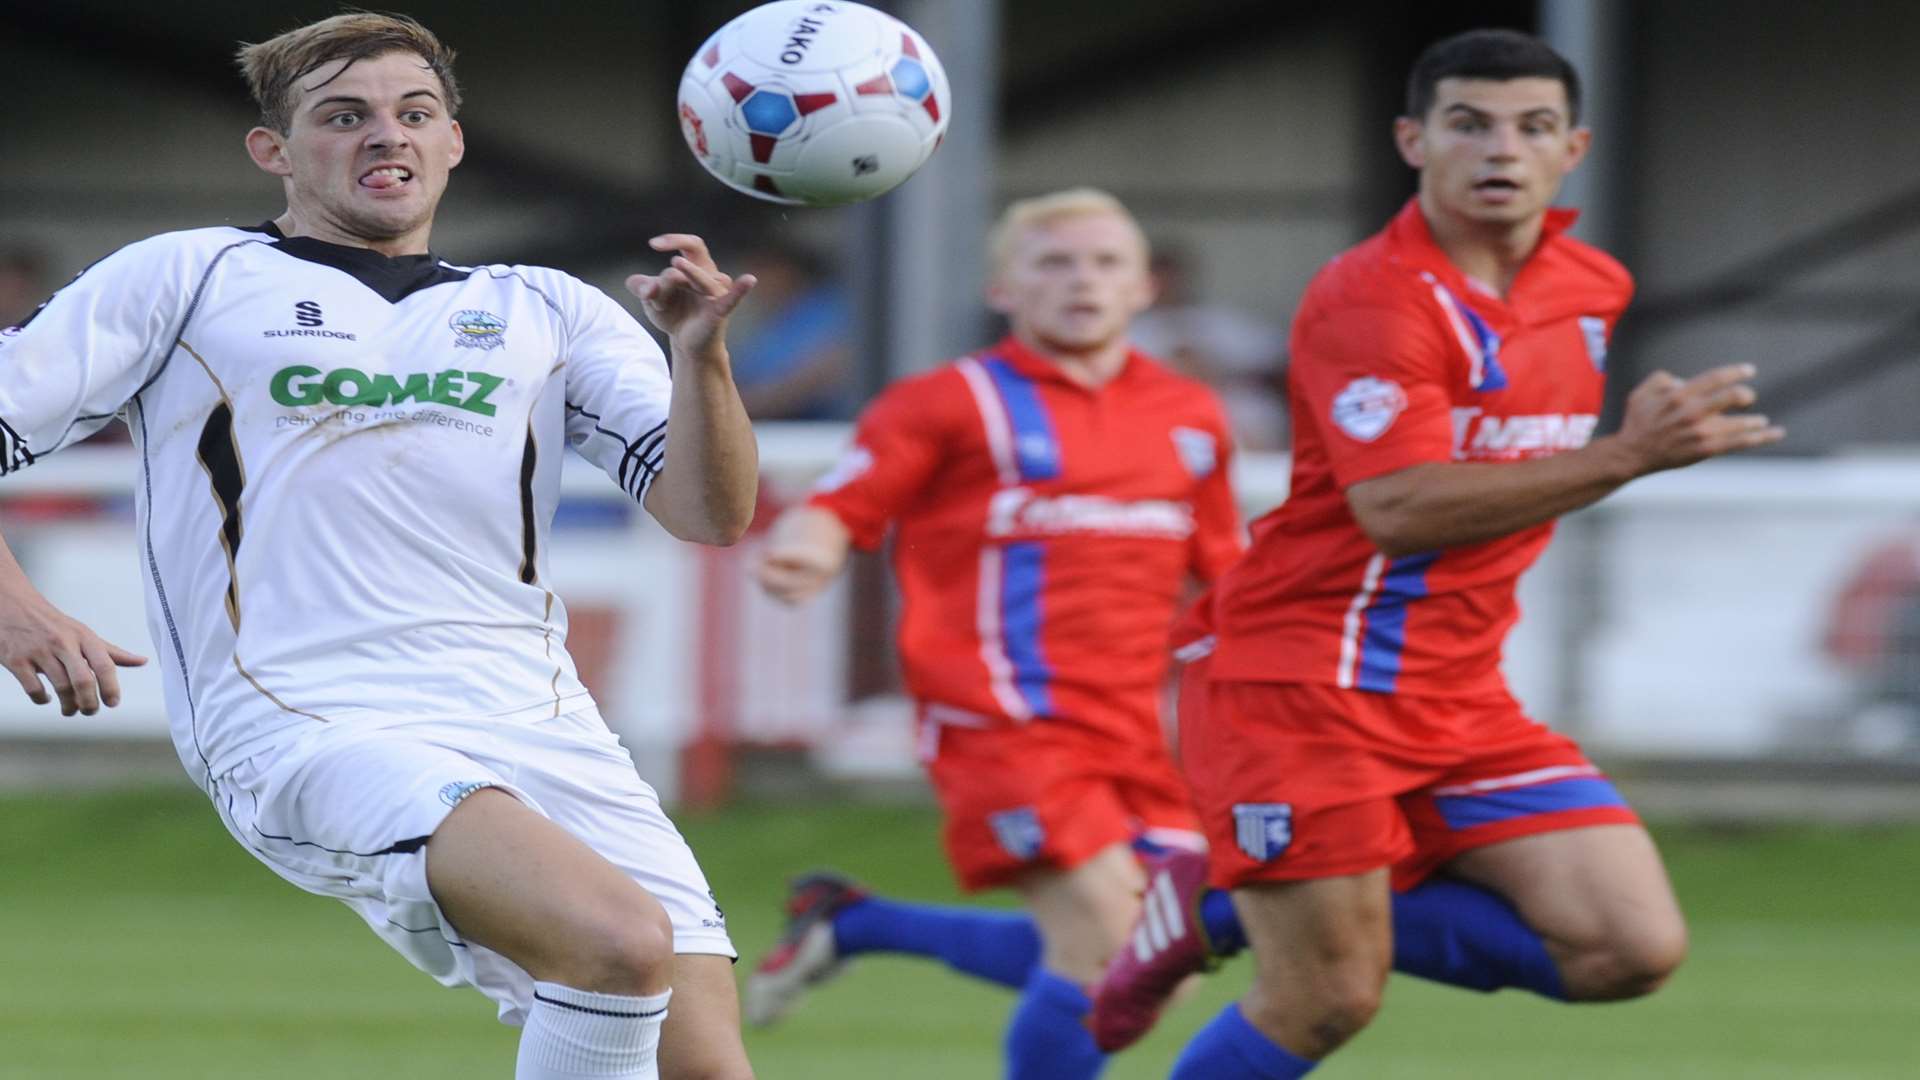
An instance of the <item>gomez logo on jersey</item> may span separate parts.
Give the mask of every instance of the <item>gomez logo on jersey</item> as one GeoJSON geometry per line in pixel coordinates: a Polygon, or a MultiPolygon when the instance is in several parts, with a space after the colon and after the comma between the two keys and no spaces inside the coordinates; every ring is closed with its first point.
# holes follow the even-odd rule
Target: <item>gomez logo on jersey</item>
{"type": "Polygon", "coordinates": [[[1334,424],[1351,438],[1363,442],[1374,441],[1389,428],[1408,403],[1407,396],[1399,384],[1390,380],[1367,376],[1353,380],[1333,399],[1331,413],[1334,424]]]}

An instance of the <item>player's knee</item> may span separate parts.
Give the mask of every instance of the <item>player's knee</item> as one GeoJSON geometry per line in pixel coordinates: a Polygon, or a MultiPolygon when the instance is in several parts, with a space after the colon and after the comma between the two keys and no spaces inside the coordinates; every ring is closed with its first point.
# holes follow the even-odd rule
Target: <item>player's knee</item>
{"type": "Polygon", "coordinates": [[[1617,971],[1616,996],[1624,998],[1644,996],[1660,988],[1685,959],[1688,947],[1686,930],[1682,921],[1674,920],[1639,924],[1632,932],[1622,936],[1615,949],[1615,967],[1617,971]]]}
{"type": "Polygon", "coordinates": [[[1241,1005],[1249,1021],[1265,1032],[1290,1032],[1289,1048],[1318,1059],[1333,1051],[1367,1027],[1381,1007],[1388,971],[1370,964],[1350,963],[1322,969],[1307,978],[1311,988],[1303,1000],[1298,988],[1265,987],[1257,979],[1254,990],[1241,1005]]]}
{"type": "Polygon", "coordinates": [[[671,985],[673,966],[673,933],[670,920],[657,901],[643,894],[645,902],[616,904],[583,919],[572,939],[563,965],[569,975],[561,980],[580,989],[619,994],[654,994],[671,985]]]}
{"type": "Polygon", "coordinates": [[[1582,982],[1569,988],[1577,998],[1594,1001],[1624,1000],[1651,994],[1662,986],[1685,959],[1688,946],[1685,924],[1676,919],[1642,921],[1615,933],[1595,950],[1597,954],[1587,966],[1590,973],[1582,982]]]}

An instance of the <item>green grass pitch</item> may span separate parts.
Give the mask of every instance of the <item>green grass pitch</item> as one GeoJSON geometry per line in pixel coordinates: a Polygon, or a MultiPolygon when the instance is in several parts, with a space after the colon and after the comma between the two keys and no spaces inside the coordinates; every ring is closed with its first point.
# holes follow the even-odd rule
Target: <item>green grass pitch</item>
{"type": "MultiPolygon", "coordinates": [[[[174,790],[0,799],[0,1078],[7,1080],[296,1080],[347,1077],[465,1078],[510,1076],[515,1034],[492,1021],[490,1005],[470,991],[444,991],[389,952],[342,906],[297,892],[241,852],[195,792],[174,790]]],[[[1647,1002],[1572,1009],[1509,993],[1487,997],[1395,979],[1379,1022],[1315,1075],[1352,1078],[1852,1080],[1920,1076],[1920,828],[1722,832],[1657,829],[1693,926],[1693,957],[1669,988],[1647,1002]]],[[[998,1075],[998,1041],[1011,996],[922,961],[864,957],[778,1028],[748,1035],[763,1080],[980,1080],[998,1075]]],[[[681,820],[714,883],[745,957],[756,957],[778,932],[783,877],[814,865],[836,864],[893,893],[939,901],[956,900],[935,845],[934,815],[922,809],[806,805],[740,808],[681,820]]],[[[1248,966],[1232,964],[1106,1071],[1113,1080],[1164,1077],[1184,1038],[1244,986],[1248,966]]]]}

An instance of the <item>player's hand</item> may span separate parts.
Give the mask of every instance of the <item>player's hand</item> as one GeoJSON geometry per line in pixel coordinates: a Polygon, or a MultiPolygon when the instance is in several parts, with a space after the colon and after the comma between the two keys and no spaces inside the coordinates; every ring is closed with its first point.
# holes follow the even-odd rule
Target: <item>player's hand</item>
{"type": "Polygon", "coordinates": [[[0,596],[0,665],[14,676],[33,703],[46,705],[57,694],[63,716],[96,714],[102,705],[117,706],[121,697],[115,668],[145,665],[146,658],[107,642],[85,625],[59,611],[36,593],[26,596],[0,596]],[[41,678],[54,688],[51,696],[41,678]]]}
{"type": "Polygon", "coordinates": [[[702,238],[691,234],[666,234],[652,238],[648,245],[658,252],[672,252],[669,266],[657,275],[632,274],[626,281],[627,288],[641,300],[648,319],[671,338],[678,354],[697,357],[709,356],[723,344],[727,318],[757,282],[751,274],[734,278],[718,270],[702,238]]]}
{"type": "Polygon", "coordinates": [[[784,604],[797,605],[822,592],[838,573],[842,561],[812,547],[801,545],[782,547],[775,542],[767,549],[756,569],[756,580],[768,595],[784,604]]]}
{"type": "Polygon", "coordinates": [[[1741,412],[1754,404],[1757,398],[1750,382],[1756,371],[1749,363],[1721,366],[1684,381],[1662,370],[1649,375],[1629,396],[1618,439],[1634,453],[1640,474],[1681,467],[1713,457],[1776,443],[1785,437],[1784,429],[1771,423],[1766,416],[1741,412]]]}

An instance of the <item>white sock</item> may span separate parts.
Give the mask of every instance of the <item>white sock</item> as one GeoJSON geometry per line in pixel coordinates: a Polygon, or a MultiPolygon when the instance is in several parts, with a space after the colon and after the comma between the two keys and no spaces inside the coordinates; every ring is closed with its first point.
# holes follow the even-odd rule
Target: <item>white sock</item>
{"type": "Polygon", "coordinates": [[[535,998],[523,1029],[516,1066],[515,1080],[576,1080],[589,1077],[605,1080],[658,1080],[657,1051],[671,990],[643,998],[578,990],[554,983],[535,981],[535,998]]]}

